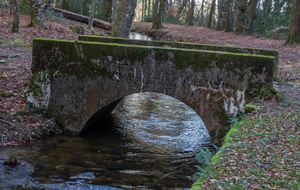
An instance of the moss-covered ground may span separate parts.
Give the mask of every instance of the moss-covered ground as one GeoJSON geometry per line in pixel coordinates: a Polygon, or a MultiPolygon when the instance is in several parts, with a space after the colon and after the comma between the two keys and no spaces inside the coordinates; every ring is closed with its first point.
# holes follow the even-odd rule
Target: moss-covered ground
{"type": "Polygon", "coordinates": [[[211,160],[209,166],[205,168],[200,177],[193,186],[193,189],[286,189],[300,189],[300,141],[299,137],[300,133],[300,107],[296,104],[290,104],[284,101],[280,103],[274,98],[269,101],[258,101],[251,103],[256,106],[256,111],[250,114],[243,116],[240,121],[232,125],[231,129],[227,134],[224,142],[222,146],[215,156],[211,160]]]}

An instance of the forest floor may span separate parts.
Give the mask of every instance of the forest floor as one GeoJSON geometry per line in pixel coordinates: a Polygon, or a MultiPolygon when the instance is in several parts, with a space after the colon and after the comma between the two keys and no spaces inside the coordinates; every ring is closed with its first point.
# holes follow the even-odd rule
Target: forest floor
{"type": "Polygon", "coordinates": [[[256,36],[250,36],[236,35],[231,32],[215,31],[205,28],[192,26],[188,27],[163,23],[165,28],[157,30],[150,30],[151,23],[138,22],[133,24],[132,30],[152,36],[157,40],[176,41],[208,44],[249,47],[253,48],[272,49],[279,51],[279,59],[277,75],[277,82],[273,82],[274,88],[284,94],[284,100],[281,102],[276,101],[275,97],[270,100],[253,99],[248,102],[255,105],[257,109],[253,113],[236,118],[236,123],[232,124],[230,132],[226,136],[223,145],[216,155],[212,160],[210,165],[200,171],[201,175],[200,179],[193,185],[193,189],[300,189],[300,112],[300,44],[291,46],[283,46],[285,39],[268,39],[256,36]]]}
{"type": "MultiPolygon", "coordinates": [[[[257,106],[254,113],[242,117],[238,125],[242,129],[233,134],[230,144],[235,144],[235,146],[224,147],[218,164],[211,166],[213,170],[206,170],[206,177],[202,179],[200,185],[205,189],[221,189],[227,187],[241,187],[245,189],[288,189],[293,188],[293,183],[299,190],[300,177],[300,143],[299,139],[300,131],[300,117],[299,113],[300,97],[300,45],[284,46],[284,39],[267,39],[260,37],[236,35],[231,32],[214,31],[206,28],[193,26],[188,27],[163,23],[165,28],[154,31],[149,30],[151,23],[134,22],[131,30],[152,35],[156,40],[175,41],[258,48],[279,50],[279,60],[277,76],[280,80],[274,83],[276,89],[282,91],[285,97],[283,102],[276,101],[275,97],[270,100],[252,100],[251,103],[257,106]]],[[[4,16],[0,17],[0,95],[0,145],[17,145],[28,140],[38,139],[44,136],[62,132],[42,111],[30,109],[22,97],[30,76],[32,42],[34,38],[50,38],[72,40],[77,40],[78,34],[72,32],[68,25],[84,25],[86,35],[99,35],[110,36],[106,31],[95,28],[93,33],[86,29],[88,25],[56,17],[50,13],[46,17],[44,27],[25,27],[30,21],[29,15],[21,15],[19,34],[11,34],[13,16],[9,15],[8,9],[4,9],[4,16]]]]}
{"type": "Polygon", "coordinates": [[[45,136],[61,133],[61,131],[57,125],[40,110],[31,109],[23,99],[23,94],[31,73],[32,44],[34,38],[48,38],[70,40],[77,40],[79,34],[72,32],[68,25],[74,26],[79,25],[85,26],[84,34],[92,35],[110,36],[104,29],[94,28],[94,33],[87,29],[87,25],[82,23],[69,20],[59,17],[57,17],[51,12],[46,15],[45,26],[41,27],[25,27],[30,21],[30,15],[21,15],[20,20],[19,34],[12,34],[11,32],[13,16],[9,14],[9,9],[4,9],[4,16],[0,16],[0,145],[18,145],[27,141],[41,138],[45,136]]]}

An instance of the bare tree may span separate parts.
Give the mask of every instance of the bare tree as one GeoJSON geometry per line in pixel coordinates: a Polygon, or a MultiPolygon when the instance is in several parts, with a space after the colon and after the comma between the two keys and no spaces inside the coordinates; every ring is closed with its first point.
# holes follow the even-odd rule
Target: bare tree
{"type": "Polygon", "coordinates": [[[193,20],[194,12],[195,2],[196,1],[192,0],[190,4],[189,11],[188,12],[188,16],[186,26],[190,26],[193,25],[193,20]]]}
{"type": "Polygon", "coordinates": [[[247,27],[245,29],[245,33],[251,35],[253,30],[253,24],[254,20],[256,17],[255,9],[257,4],[258,0],[249,0],[247,8],[246,16],[247,22],[247,27]]]}
{"type": "Polygon", "coordinates": [[[162,18],[164,10],[166,0],[155,0],[154,8],[153,13],[153,21],[152,28],[154,29],[158,29],[162,27],[162,18]],[[159,3],[159,8],[158,5],[158,1],[159,3]],[[158,8],[158,12],[157,10],[158,8]]]}
{"type": "Polygon", "coordinates": [[[266,30],[267,22],[268,13],[271,11],[271,4],[272,4],[271,0],[264,0],[263,4],[263,8],[264,22],[264,30],[266,30]]]}
{"type": "Polygon", "coordinates": [[[80,7],[80,14],[82,15],[83,14],[82,5],[82,0],[79,1],[80,7]]]}
{"type": "Polygon", "coordinates": [[[111,37],[115,37],[128,38],[129,36],[130,30],[132,23],[133,18],[135,9],[136,7],[137,0],[120,0],[117,13],[116,19],[113,28],[111,37]]]}
{"type": "Polygon", "coordinates": [[[285,44],[289,45],[297,43],[300,43],[300,10],[300,0],[294,0],[293,6],[291,14],[291,18],[290,23],[289,33],[285,44]]]}
{"type": "Polygon", "coordinates": [[[189,0],[183,0],[181,4],[179,4],[179,6],[177,10],[176,18],[176,22],[178,25],[179,21],[179,20],[182,15],[183,11],[185,8],[187,4],[187,1],[189,0]]]}
{"type": "MultiPolygon", "coordinates": [[[[112,8],[112,0],[103,0],[102,5],[102,14],[101,19],[107,22],[111,22],[112,8]]],[[[135,1],[137,0],[133,0],[135,1]]]]}
{"type": "Polygon", "coordinates": [[[96,0],[93,0],[92,2],[90,16],[89,15],[88,29],[91,30],[92,30],[93,22],[94,14],[95,10],[96,0]]]}
{"type": "Polygon", "coordinates": [[[222,18],[223,7],[223,0],[218,0],[218,16],[216,28],[215,30],[218,31],[222,30],[223,26],[222,28],[223,21],[222,23],[223,19],[222,21],[223,17],[222,18]]]}
{"type": "Polygon", "coordinates": [[[246,6],[247,0],[238,0],[238,8],[237,19],[236,26],[234,32],[237,33],[241,33],[243,32],[245,16],[246,6]]]}
{"type": "Polygon", "coordinates": [[[22,0],[17,0],[15,8],[15,10],[13,24],[12,29],[12,33],[18,33],[19,31],[19,24],[20,16],[21,8],[22,0]]]}
{"type": "Polygon", "coordinates": [[[212,2],[209,14],[207,20],[206,27],[209,28],[211,27],[212,18],[215,8],[215,1],[217,0],[212,0],[212,2]]]}
{"type": "Polygon", "coordinates": [[[232,11],[232,0],[225,0],[224,3],[223,18],[223,27],[226,33],[227,32],[233,31],[232,30],[232,23],[230,17],[231,19],[232,11]]]}

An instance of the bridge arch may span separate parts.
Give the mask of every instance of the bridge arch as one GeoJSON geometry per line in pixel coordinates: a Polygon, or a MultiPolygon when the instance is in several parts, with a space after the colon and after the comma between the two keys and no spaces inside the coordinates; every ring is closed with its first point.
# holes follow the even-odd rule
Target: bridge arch
{"type": "Polygon", "coordinates": [[[154,92],[166,94],[181,101],[193,109],[202,119],[208,131],[224,128],[223,124],[230,117],[234,116],[237,110],[243,111],[245,102],[249,93],[255,89],[260,89],[267,83],[271,83],[274,70],[274,57],[257,55],[211,51],[168,48],[89,42],[79,42],[44,39],[35,39],[33,46],[32,75],[25,94],[27,101],[32,103],[36,107],[44,108],[50,117],[55,117],[64,128],[75,133],[79,133],[94,113],[107,105],[133,93],[144,92],[154,92]]]}
{"type": "MultiPolygon", "coordinates": [[[[137,93],[134,93],[118,99],[112,102],[98,110],[88,119],[81,131],[79,135],[83,135],[91,129],[89,128],[95,128],[94,124],[96,124],[100,122],[107,117],[110,116],[119,105],[124,106],[124,100],[126,104],[126,105],[130,107],[135,105],[133,104],[138,104],[138,102],[133,103],[128,101],[129,98],[131,101],[133,96],[139,98],[135,101],[137,101],[141,102],[140,98],[144,97],[147,100],[151,101],[153,96],[158,97],[158,99],[164,100],[163,103],[166,99],[170,99],[170,105],[173,101],[176,105],[180,104],[178,102],[182,103],[184,106],[177,107],[180,108],[188,108],[192,110],[198,116],[202,122],[202,118],[190,107],[176,98],[166,95],[162,93],[146,92],[141,92],[137,93]],[[122,99],[123,100],[123,104],[121,104],[122,99]]],[[[165,106],[164,103],[163,106],[165,106]]]]}

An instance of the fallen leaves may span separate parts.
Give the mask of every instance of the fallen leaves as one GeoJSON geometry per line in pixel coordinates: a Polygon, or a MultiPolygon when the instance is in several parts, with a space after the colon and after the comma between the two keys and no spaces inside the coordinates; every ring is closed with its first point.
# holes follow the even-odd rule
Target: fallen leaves
{"type": "Polygon", "coordinates": [[[217,174],[211,175],[210,169],[207,174],[207,178],[203,183],[204,189],[220,189],[220,187],[226,189],[230,188],[234,189],[239,187],[245,189],[300,189],[300,143],[299,136],[300,132],[299,117],[300,119],[299,106],[286,103],[279,103],[274,100],[254,103],[262,110],[265,109],[265,112],[258,111],[242,119],[242,124],[237,132],[233,136],[232,145],[220,150],[222,152],[218,163],[213,166],[214,170],[217,174]],[[242,137],[246,137],[244,141],[239,141],[242,137]],[[210,183],[213,179],[214,183],[210,183]]]}

